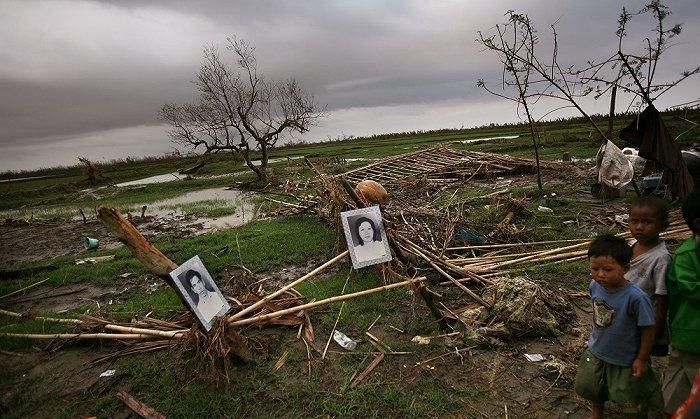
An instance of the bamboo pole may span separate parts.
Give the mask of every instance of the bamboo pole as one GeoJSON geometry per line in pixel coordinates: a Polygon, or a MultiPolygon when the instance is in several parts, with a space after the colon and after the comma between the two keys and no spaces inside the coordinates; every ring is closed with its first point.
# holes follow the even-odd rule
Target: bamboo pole
{"type": "Polygon", "coordinates": [[[142,334],[161,337],[168,338],[182,338],[187,330],[183,330],[165,331],[133,327],[121,326],[112,324],[103,325],[105,329],[118,331],[123,332],[129,334],[142,334]]]}
{"type": "Polygon", "coordinates": [[[256,309],[267,302],[304,281],[316,275],[345,257],[349,254],[347,250],[305,275],[289,284],[281,288],[275,292],[266,296],[250,306],[228,317],[228,321],[231,323],[248,313],[256,309]]]}
{"type": "Polygon", "coordinates": [[[414,248],[413,250],[422,258],[432,266],[436,270],[442,275],[455,285],[456,285],[473,299],[483,306],[489,309],[491,308],[491,304],[488,303],[468,288],[456,280],[432,261],[419,250],[414,248]]]}
{"type": "MultiPolygon", "coordinates": [[[[127,333],[128,334],[140,334],[170,338],[181,338],[185,330],[164,331],[151,329],[123,326],[112,324],[104,324],[101,326],[105,329],[118,331],[127,333]]],[[[77,324],[84,324],[89,323],[82,320],[76,319],[67,319],[43,317],[26,317],[29,319],[58,323],[77,324]]],[[[22,314],[0,309],[0,314],[2,314],[17,318],[23,318],[22,314]]]]}
{"type": "Polygon", "coordinates": [[[0,333],[0,337],[13,337],[33,339],[102,339],[117,340],[146,339],[153,338],[153,335],[139,334],[122,334],[100,333],[76,333],[66,334],[68,333],[60,334],[35,334],[13,333],[0,333]]]}
{"type": "Polygon", "coordinates": [[[422,282],[426,279],[424,276],[416,278],[367,290],[361,291],[355,293],[337,296],[314,302],[267,314],[241,320],[234,321],[229,324],[236,326],[240,326],[254,323],[282,316],[291,313],[328,304],[335,302],[347,300],[362,296],[384,291],[418,282],[422,282]]]}
{"type": "Polygon", "coordinates": [[[2,299],[15,295],[32,288],[36,286],[40,285],[48,281],[50,279],[48,278],[34,283],[30,285],[10,293],[0,296],[0,299],[2,299]]]}
{"type": "Polygon", "coordinates": [[[85,323],[81,320],[75,319],[49,318],[50,317],[33,317],[23,316],[22,314],[6,310],[0,309],[0,314],[5,315],[12,317],[19,318],[25,318],[29,320],[36,320],[52,322],[59,323],[80,324],[85,323]]]}
{"type": "Polygon", "coordinates": [[[522,246],[528,246],[546,244],[562,243],[571,242],[578,242],[589,241],[589,239],[567,239],[565,240],[556,240],[544,241],[532,242],[514,243],[510,243],[487,245],[479,245],[460,247],[449,247],[445,250],[462,250],[493,249],[513,247],[522,246]]]}

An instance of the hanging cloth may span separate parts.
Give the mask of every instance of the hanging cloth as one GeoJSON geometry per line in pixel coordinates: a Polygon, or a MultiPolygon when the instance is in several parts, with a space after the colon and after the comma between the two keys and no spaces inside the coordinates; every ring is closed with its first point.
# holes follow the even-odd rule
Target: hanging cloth
{"type": "Polygon", "coordinates": [[[634,121],[620,131],[619,138],[639,149],[639,156],[656,162],[664,167],[661,182],[668,186],[673,196],[683,199],[694,189],[693,181],[683,160],[680,148],[672,138],[668,129],[663,121],[659,112],[653,105],[649,105],[634,121]]]}

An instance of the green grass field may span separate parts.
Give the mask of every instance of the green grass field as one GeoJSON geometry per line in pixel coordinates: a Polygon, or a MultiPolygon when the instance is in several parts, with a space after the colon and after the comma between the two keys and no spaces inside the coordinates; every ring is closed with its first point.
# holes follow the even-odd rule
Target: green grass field
{"type": "MultiPolygon", "coordinates": [[[[332,343],[333,354],[323,361],[315,351],[310,362],[305,345],[296,338],[296,330],[274,327],[244,329],[255,349],[252,362],[235,366],[229,383],[214,383],[202,377],[190,376],[177,349],[128,356],[93,367],[81,364],[91,351],[106,351],[100,343],[75,343],[43,359],[46,364],[25,377],[14,368],[0,369],[0,387],[5,395],[0,402],[0,416],[11,418],[31,417],[124,416],[124,404],[114,396],[117,388],[126,388],[137,398],[172,418],[213,417],[355,417],[359,418],[490,417],[477,414],[485,397],[500,397],[484,390],[485,383],[474,378],[474,374],[493,367],[447,358],[433,370],[415,366],[417,362],[471,343],[464,341],[435,340],[428,345],[410,344],[410,336],[442,334],[420,298],[402,288],[346,302],[337,329],[364,342],[351,354],[332,343]],[[374,356],[363,332],[379,317],[376,327],[384,342],[395,351],[412,352],[404,356],[389,356],[357,387],[349,388],[350,378],[366,367],[374,356]],[[102,381],[67,392],[74,374],[83,378],[85,367],[93,376],[110,367],[118,370],[114,382],[102,381]],[[273,365],[287,351],[287,360],[281,368],[273,372],[273,365]]],[[[77,166],[21,173],[25,176],[49,175],[53,178],[0,184],[0,209],[15,218],[66,218],[75,216],[77,209],[108,205],[125,209],[189,192],[254,180],[236,155],[215,155],[198,178],[121,189],[106,185],[164,174],[196,164],[196,157],[113,162],[100,165],[106,188],[85,192],[89,187],[77,166]]],[[[278,275],[285,268],[306,269],[317,266],[344,250],[343,238],[314,216],[297,216],[253,221],[243,226],[191,237],[155,236],[152,242],[174,261],[183,262],[197,253],[214,276],[245,267],[258,277],[278,275]]],[[[445,143],[454,148],[532,157],[532,144],[525,125],[462,130],[396,134],[343,141],[275,148],[270,157],[284,159],[271,165],[271,190],[293,177],[300,183],[315,176],[300,159],[284,158],[304,156],[315,162],[330,158],[380,158],[445,143]],[[475,145],[462,143],[471,139],[516,135],[520,137],[475,145]]],[[[125,272],[142,282],[157,282],[125,247],[95,252],[89,256],[116,255],[112,261],[87,266],[75,264],[76,254],[18,264],[0,280],[0,296],[47,278],[46,287],[86,284],[96,287],[123,287],[125,272]]],[[[50,317],[69,317],[88,312],[126,323],[135,316],[169,317],[185,310],[174,291],[165,286],[152,291],[114,296],[115,303],[97,308],[90,300],[66,312],[40,312],[50,317]]],[[[533,186],[512,188],[513,197],[528,197],[528,209],[534,214],[517,222],[531,241],[587,237],[592,233],[561,222],[567,219],[576,220],[588,210],[587,204],[563,198],[555,214],[538,213],[537,207],[545,203],[533,186]]],[[[546,160],[560,159],[565,151],[578,158],[592,158],[600,145],[588,126],[579,119],[546,123],[540,133],[540,157],[546,160]]],[[[382,277],[375,269],[352,271],[346,262],[296,288],[310,301],[340,294],[347,278],[346,294],[381,285],[382,277]]],[[[554,265],[532,264],[517,272],[548,286],[564,290],[586,291],[589,278],[585,260],[554,265]]],[[[57,333],[71,330],[66,326],[0,316],[0,333],[57,333]]],[[[311,313],[318,344],[323,346],[338,316],[342,303],[333,303],[311,313]]],[[[226,202],[206,201],[177,207],[187,213],[213,217],[231,214],[226,202]]],[[[498,224],[506,216],[502,208],[471,210],[466,220],[484,226],[498,224]]],[[[35,354],[39,342],[0,337],[0,349],[35,354]]],[[[483,186],[458,191],[451,199],[463,201],[488,194],[494,189],[483,186]]],[[[329,168],[336,173],[365,165],[365,160],[329,168]]],[[[669,125],[678,132],[685,130],[677,114],[668,115],[669,125]]],[[[571,399],[571,384],[564,381],[556,391],[571,399]]],[[[684,145],[699,140],[698,130],[683,135],[684,145]]],[[[436,288],[446,298],[462,295],[454,289],[436,288]]],[[[2,365],[21,365],[21,358],[6,358],[2,365]]],[[[631,117],[619,117],[614,128],[624,127],[631,117]]],[[[518,340],[509,344],[519,348],[532,343],[518,340]]],[[[448,195],[435,205],[450,205],[448,195]]],[[[581,188],[572,185],[563,195],[581,188]]],[[[5,172],[0,178],[7,178],[18,174],[5,172]]],[[[480,347],[482,355],[493,349],[480,347]]]]}

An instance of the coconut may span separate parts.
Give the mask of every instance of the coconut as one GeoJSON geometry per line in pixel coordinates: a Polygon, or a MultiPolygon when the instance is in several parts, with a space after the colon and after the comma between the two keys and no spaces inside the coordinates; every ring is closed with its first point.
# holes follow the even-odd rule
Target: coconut
{"type": "Polygon", "coordinates": [[[377,182],[372,180],[363,180],[358,183],[355,189],[355,192],[360,199],[367,204],[374,204],[385,205],[388,203],[389,197],[385,188],[377,182]]]}

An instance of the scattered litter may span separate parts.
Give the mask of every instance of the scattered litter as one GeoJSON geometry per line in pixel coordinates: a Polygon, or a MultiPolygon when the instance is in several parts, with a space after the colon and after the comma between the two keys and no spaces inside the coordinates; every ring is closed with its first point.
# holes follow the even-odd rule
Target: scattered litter
{"type": "Polygon", "coordinates": [[[412,338],[411,341],[420,345],[425,345],[430,344],[431,339],[428,337],[421,336],[417,335],[412,338]]]}
{"type": "Polygon", "coordinates": [[[99,256],[90,258],[80,259],[76,260],[75,264],[80,265],[88,263],[93,264],[109,261],[111,261],[115,259],[115,255],[108,255],[106,256],[99,256]]]}
{"type": "Polygon", "coordinates": [[[357,342],[353,340],[343,333],[337,330],[333,331],[333,339],[341,346],[346,350],[351,351],[355,349],[357,345],[357,342]]]}
{"type": "Polygon", "coordinates": [[[628,222],[629,216],[628,214],[624,214],[622,215],[616,215],[614,216],[615,222],[622,224],[627,224],[628,222]]]}
{"type": "Polygon", "coordinates": [[[567,225],[571,225],[575,223],[575,220],[566,220],[562,222],[564,223],[563,224],[567,225]]]}
{"type": "Polygon", "coordinates": [[[131,276],[133,274],[130,272],[125,273],[120,275],[118,275],[122,278],[127,278],[131,276]]]}
{"type": "Polygon", "coordinates": [[[543,355],[539,354],[524,354],[525,357],[528,361],[533,362],[537,362],[544,361],[545,359],[545,357],[543,355]]]}
{"type": "Polygon", "coordinates": [[[405,333],[404,331],[391,325],[389,325],[390,328],[395,330],[401,333],[405,333]]]}
{"type": "Polygon", "coordinates": [[[108,305],[112,305],[113,304],[113,300],[110,299],[108,303],[108,305]]]}
{"type": "Polygon", "coordinates": [[[96,249],[99,245],[99,240],[94,238],[86,237],[84,243],[84,247],[89,250],[92,249],[96,249]]]}
{"type": "Polygon", "coordinates": [[[553,213],[553,210],[551,208],[543,206],[538,206],[538,211],[548,213],[553,213]]]}
{"type": "Polygon", "coordinates": [[[272,371],[276,371],[282,367],[285,364],[289,354],[289,350],[286,350],[279,358],[274,365],[272,369],[272,371]]]}
{"type": "Polygon", "coordinates": [[[463,228],[459,228],[454,230],[453,237],[454,240],[469,241],[467,242],[481,244],[486,243],[487,239],[483,236],[478,234],[473,233],[463,228]]]}
{"type": "Polygon", "coordinates": [[[496,278],[493,286],[486,289],[485,300],[492,302],[493,306],[489,314],[490,319],[486,320],[495,322],[489,329],[507,335],[527,336],[534,337],[555,335],[563,326],[571,321],[571,313],[574,309],[567,300],[556,292],[540,286],[536,283],[524,277],[514,278],[496,278]]]}
{"type": "Polygon", "coordinates": [[[115,375],[116,371],[115,369],[108,369],[100,374],[100,377],[110,377],[115,375]]]}

